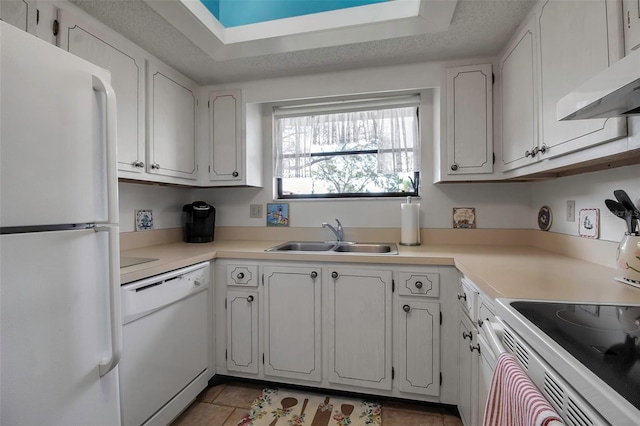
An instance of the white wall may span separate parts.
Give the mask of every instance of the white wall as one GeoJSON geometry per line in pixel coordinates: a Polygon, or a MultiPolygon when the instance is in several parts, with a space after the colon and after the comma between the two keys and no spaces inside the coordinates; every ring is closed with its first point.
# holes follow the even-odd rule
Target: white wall
{"type": "MultiPolygon", "coordinates": [[[[438,125],[440,102],[438,96],[432,96],[432,90],[425,90],[421,110],[422,170],[421,226],[429,228],[452,228],[452,207],[476,207],[477,227],[482,228],[527,228],[531,225],[530,183],[462,184],[433,185],[431,181],[434,174],[434,126],[438,125]]],[[[289,100],[389,91],[403,91],[438,87],[443,84],[444,70],[447,66],[459,65],[464,62],[458,61],[454,63],[426,63],[322,74],[283,79],[274,79],[240,83],[232,87],[242,89],[243,103],[265,103],[289,100]]],[[[370,227],[400,227],[400,205],[403,199],[361,199],[357,200],[286,200],[290,205],[290,225],[294,227],[317,227],[323,222],[339,218],[345,226],[370,227]]],[[[265,226],[266,219],[249,219],[249,204],[263,204],[273,202],[272,146],[270,125],[272,121],[269,108],[264,108],[263,177],[264,188],[227,188],[194,190],[193,197],[208,202],[216,207],[216,226],[265,226]]],[[[231,87],[209,86],[201,89],[201,104],[206,105],[206,100],[210,91],[227,89],[231,87]]],[[[463,63],[481,63],[487,61],[482,59],[469,59],[463,63]]]]}
{"type": "Polygon", "coordinates": [[[192,190],[188,188],[180,188],[155,185],[126,183],[121,182],[119,185],[120,227],[120,232],[130,232],[135,230],[135,210],[152,210],[154,222],[154,229],[162,229],[180,227],[180,222],[182,207],[183,205],[191,202],[191,194],[192,190]]]}
{"type": "MultiPolygon", "coordinates": [[[[605,198],[614,199],[613,191],[617,189],[624,189],[635,203],[640,202],[640,165],[635,165],[609,170],[565,177],[547,181],[532,183],[532,207],[535,212],[543,205],[549,206],[553,213],[553,221],[550,231],[560,233],[572,235],[578,235],[578,213],[581,208],[600,208],[600,239],[611,241],[620,241],[624,234],[626,227],[624,221],[614,216],[607,208],[604,203],[605,198]],[[566,200],[575,200],[576,222],[566,222],[566,200]]],[[[537,225],[533,214],[529,226],[537,229],[537,225]]]]}

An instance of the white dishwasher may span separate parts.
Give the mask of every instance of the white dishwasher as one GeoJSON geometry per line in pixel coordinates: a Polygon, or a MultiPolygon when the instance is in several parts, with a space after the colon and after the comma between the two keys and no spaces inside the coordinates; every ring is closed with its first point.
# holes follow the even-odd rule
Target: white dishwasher
{"type": "Polygon", "coordinates": [[[172,420],[207,386],[208,350],[208,307],[210,274],[209,263],[205,262],[122,286],[123,340],[123,351],[120,366],[120,385],[122,420],[123,426],[154,425],[166,425],[172,420]]]}

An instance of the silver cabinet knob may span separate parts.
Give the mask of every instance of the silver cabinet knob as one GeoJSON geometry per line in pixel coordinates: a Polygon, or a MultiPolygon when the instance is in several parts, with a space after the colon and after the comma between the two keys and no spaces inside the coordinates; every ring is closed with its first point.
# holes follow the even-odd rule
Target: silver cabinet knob
{"type": "Polygon", "coordinates": [[[458,165],[454,163],[454,165],[453,163],[450,167],[452,171],[456,171],[460,168],[459,167],[458,165]]]}
{"type": "Polygon", "coordinates": [[[471,341],[472,337],[472,333],[470,332],[464,332],[463,330],[462,334],[463,340],[469,338],[471,341]]]}
{"type": "Polygon", "coordinates": [[[239,272],[241,273],[238,273],[236,277],[238,278],[236,279],[240,279],[240,280],[244,278],[244,276],[245,276],[243,272],[239,272]]]}
{"type": "Polygon", "coordinates": [[[466,293],[461,293],[463,294],[457,293],[457,296],[458,300],[462,300],[462,299],[466,301],[467,301],[466,293]]]}
{"type": "Polygon", "coordinates": [[[525,157],[529,157],[531,156],[532,158],[533,154],[534,153],[532,153],[528,150],[526,150],[525,153],[525,157]]]}
{"type": "Polygon", "coordinates": [[[539,149],[539,151],[541,154],[545,154],[548,149],[546,146],[546,145],[543,144],[539,149]]]}
{"type": "Polygon", "coordinates": [[[403,311],[407,313],[409,313],[411,309],[410,306],[405,304],[403,307],[403,311]]]}
{"type": "Polygon", "coordinates": [[[316,271],[312,271],[310,274],[310,277],[313,279],[317,278],[318,275],[316,271]]]}
{"type": "Polygon", "coordinates": [[[415,281],[415,286],[417,289],[421,289],[423,287],[423,283],[421,281],[417,281],[416,283],[415,281]]]}
{"type": "Polygon", "coordinates": [[[334,271],[334,272],[331,273],[331,277],[335,279],[337,279],[339,275],[338,273],[334,271]]]}
{"type": "Polygon", "coordinates": [[[151,168],[154,169],[158,170],[160,169],[160,165],[157,163],[152,163],[151,168]]]}
{"type": "Polygon", "coordinates": [[[249,295],[247,298],[247,300],[250,304],[251,303],[255,300],[254,299],[253,295],[249,295]]]}
{"type": "Polygon", "coordinates": [[[194,280],[194,285],[198,287],[199,286],[202,284],[200,281],[196,280],[194,280]]]}
{"type": "Polygon", "coordinates": [[[473,352],[475,350],[477,350],[478,354],[480,354],[480,346],[479,344],[475,345],[471,344],[468,346],[470,347],[470,351],[473,352]]]}
{"type": "Polygon", "coordinates": [[[144,162],[140,161],[135,161],[131,164],[135,167],[138,168],[143,168],[144,166],[144,162]]]}
{"type": "Polygon", "coordinates": [[[478,322],[478,326],[481,327],[483,326],[484,321],[481,319],[479,319],[478,322]]]}
{"type": "Polygon", "coordinates": [[[232,174],[233,177],[238,177],[239,175],[240,174],[236,171],[235,170],[232,174]]]}

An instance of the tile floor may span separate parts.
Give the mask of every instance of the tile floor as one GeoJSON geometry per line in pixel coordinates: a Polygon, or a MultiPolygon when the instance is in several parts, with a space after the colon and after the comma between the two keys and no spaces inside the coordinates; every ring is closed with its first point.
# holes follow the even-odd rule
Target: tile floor
{"type": "MultiPolygon", "coordinates": [[[[173,422],[172,426],[235,426],[248,410],[264,386],[260,385],[241,382],[232,382],[232,383],[220,385],[206,389],[200,394],[195,402],[173,422]]],[[[462,425],[461,419],[440,408],[415,404],[391,402],[383,402],[382,426],[454,426],[462,425]]]]}

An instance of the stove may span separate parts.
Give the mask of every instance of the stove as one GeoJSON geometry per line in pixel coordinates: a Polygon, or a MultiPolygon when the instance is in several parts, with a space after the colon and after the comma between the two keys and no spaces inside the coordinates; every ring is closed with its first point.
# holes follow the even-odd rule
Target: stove
{"type": "Polygon", "coordinates": [[[609,423],[637,425],[640,417],[640,305],[589,304],[547,301],[532,301],[497,299],[498,316],[527,344],[601,416],[609,423]]]}

